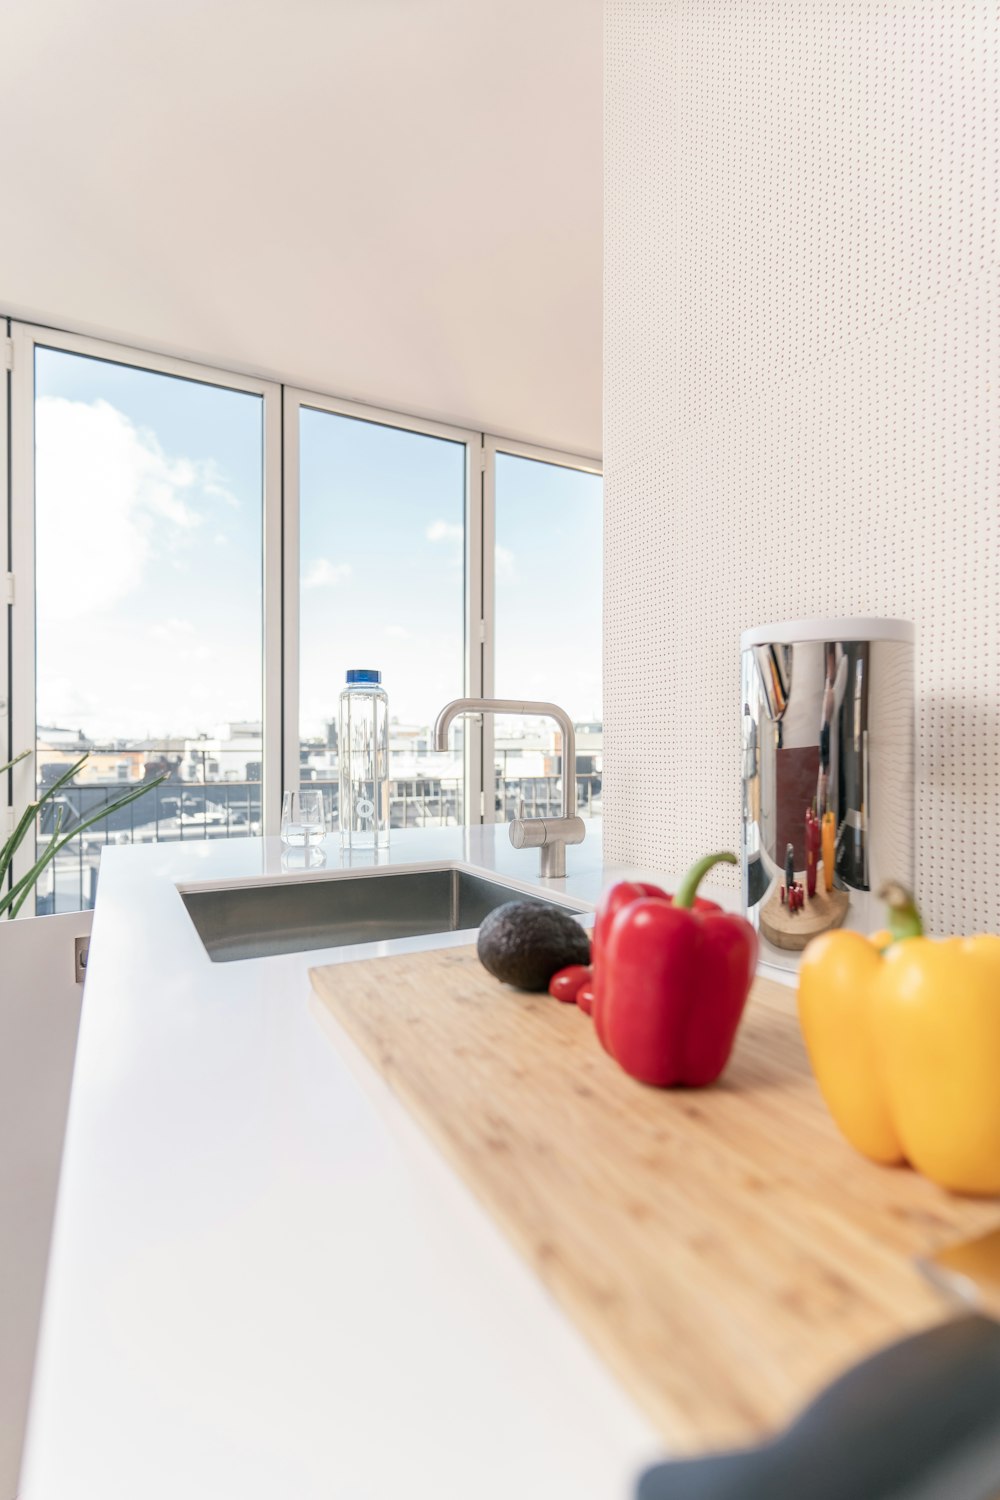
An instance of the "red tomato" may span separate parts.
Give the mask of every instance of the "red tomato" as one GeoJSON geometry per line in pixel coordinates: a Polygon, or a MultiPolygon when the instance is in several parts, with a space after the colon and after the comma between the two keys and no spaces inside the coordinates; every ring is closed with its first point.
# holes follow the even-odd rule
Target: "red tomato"
{"type": "Polygon", "coordinates": [[[594,1002],[594,989],[592,981],[586,983],[577,991],[576,998],[576,1002],[579,1009],[587,1015],[592,1015],[594,1002]]]}
{"type": "Polygon", "coordinates": [[[549,994],[561,1002],[572,1003],[576,1001],[581,988],[591,982],[592,970],[589,966],[573,965],[558,971],[552,978],[549,985],[549,994]]]}

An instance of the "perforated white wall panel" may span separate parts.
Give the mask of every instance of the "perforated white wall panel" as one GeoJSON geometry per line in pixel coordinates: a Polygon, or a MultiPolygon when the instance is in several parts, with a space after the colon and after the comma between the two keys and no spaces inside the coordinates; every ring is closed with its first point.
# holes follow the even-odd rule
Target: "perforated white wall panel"
{"type": "Polygon", "coordinates": [[[711,848],[739,846],[739,632],[751,624],[816,615],[892,615],[917,622],[917,893],[935,931],[1000,927],[1000,0],[606,0],[605,409],[605,818],[609,857],[675,871],[711,848]]]}

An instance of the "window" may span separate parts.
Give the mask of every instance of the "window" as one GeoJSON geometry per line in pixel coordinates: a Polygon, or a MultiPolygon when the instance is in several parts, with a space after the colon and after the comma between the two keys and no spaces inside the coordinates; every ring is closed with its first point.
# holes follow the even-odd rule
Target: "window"
{"type": "Polygon", "coordinates": [[[338,819],[338,698],[349,667],[380,668],[391,706],[391,825],[406,828],[509,818],[523,797],[529,815],[545,815],[562,805],[563,749],[557,726],[533,719],[456,720],[447,752],[434,749],[434,721],[445,702],[462,695],[552,699],[566,708],[577,726],[576,792],[584,816],[601,810],[601,481],[595,465],[575,458],[91,339],[10,323],[13,357],[6,403],[0,403],[0,477],[10,475],[9,528],[0,527],[0,571],[13,573],[14,604],[0,610],[0,737],[4,751],[32,750],[7,780],[18,809],[82,761],[15,860],[14,881],[53,840],[57,817],[72,824],[162,776],[163,781],[62,849],[24,915],[91,907],[104,845],[277,834],[282,790],[306,781],[325,789],[330,827],[338,819]]]}
{"type": "Polygon", "coordinates": [[[364,419],[337,410],[298,406],[299,583],[299,778],[322,787],[334,815],[338,797],[337,704],[348,668],[378,668],[389,697],[391,767],[391,827],[455,824],[465,822],[463,725],[447,754],[433,750],[433,724],[440,707],[466,690],[467,442],[364,419]]]}
{"type": "MultiPolygon", "coordinates": [[[[494,483],[494,581],[495,645],[494,690],[497,697],[548,700],[566,709],[576,728],[577,808],[583,817],[599,815],[602,805],[602,480],[598,473],[529,456],[524,452],[496,452],[494,483]]],[[[515,816],[522,798],[529,816],[559,815],[562,802],[562,739],[554,722],[535,718],[498,718],[494,727],[495,807],[503,822],[515,816]]]]}
{"type": "Polygon", "coordinates": [[[85,755],[79,772],[44,809],[37,832],[38,853],[51,838],[61,809],[65,827],[115,801],[124,790],[166,776],[147,794],[89,829],[59,853],[36,890],[36,912],[77,910],[93,905],[102,844],[257,834],[262,830],[263,703],[264,399],[260,391],[237,389],[62,347],[28,344],[32,367],[35,661],[33,721],[23,739],[34,744],[36,786],[44,791],[85,755]]]}

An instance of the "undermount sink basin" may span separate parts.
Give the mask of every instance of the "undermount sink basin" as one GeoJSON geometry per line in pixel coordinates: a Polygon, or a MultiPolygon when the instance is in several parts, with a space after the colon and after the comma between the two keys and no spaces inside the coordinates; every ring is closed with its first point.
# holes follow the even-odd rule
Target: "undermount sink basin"
{"type": "Polygon", "coordinates": [[[284,881],[219,889],[180,891],[181,897],[212,962],[228,962],[328,948],[475,929],[489,912],[511,900],[531,901],[581,914],[586,908],[561,900],[553,901],[456,867],[430,870],[385,872],[376,875],[334,876],[306,881],[284,881]]]}

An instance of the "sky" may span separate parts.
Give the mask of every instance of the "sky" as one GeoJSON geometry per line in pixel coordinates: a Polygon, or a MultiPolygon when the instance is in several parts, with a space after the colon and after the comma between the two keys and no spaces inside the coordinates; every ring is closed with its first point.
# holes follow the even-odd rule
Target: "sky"
{"type": "Polygon", "coordinates": [[[82,729],[94,739],[193,734],[228,719],[261,718],[262,398],[58,351],[38,350],[36,358],[36,574],[38,723],[82,729]]]}
{"type": "Polygon", "coordinates": [[[497,457],[496,483],[495,690],[498,696],[546,699],[566,708],[575,721],[602,720],[602,477],[500,453],[497,457]]]}
{"type": "Polygon", "coordinates": [[[348,668],[381,669],[392,715],[404,722],[429,723],[444,703],[463,692],[464,627],[464,446],[440,439],[309,409],[300,416],[300,721],[304,734],[320,732],[325,719],[335,713],[348,668]]]}
{"type": "MultiPolygon", "coordinates": [[[[95,740],[194,735],[227,720],[261,718],[262,398],[55,350],[38,350],[36,370],[36,544],[39,723],[82,729],[95,740]]],[[[300,721],[304,734],[322,733],[350,667],[381,668],[393,717],[428,725],[446,700],[463,692],[464,614],[464,454],[460,444],[307,408],[301,412],[300,721]]],[[[497,468],[496,693],[554,699],[578,719],[601,717],[601,484],[600,477],[500,454],[497,468]]]]}

